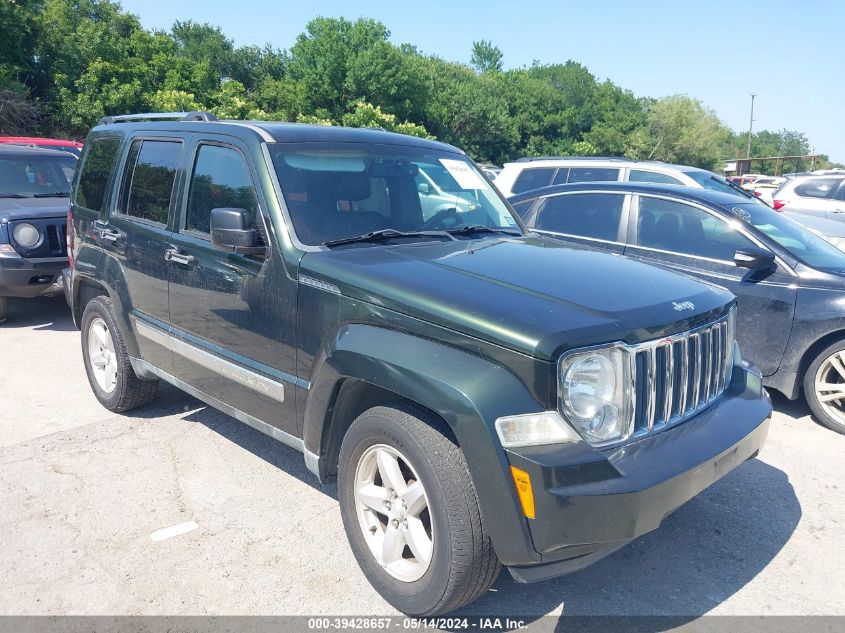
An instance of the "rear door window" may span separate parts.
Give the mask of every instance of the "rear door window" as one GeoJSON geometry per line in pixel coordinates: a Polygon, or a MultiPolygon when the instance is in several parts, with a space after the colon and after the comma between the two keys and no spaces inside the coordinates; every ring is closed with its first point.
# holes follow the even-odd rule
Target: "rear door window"
{"type": "Polygon", "coordinates": [[[575,167],[574,167],[570,169],[568,181],[570,183],[601,181],[617,181],[619,176],[619,169],[613,168],[575,167]]]}
{"type": "Polygon", "coordinates": [[[671,176],[657,172],[645,170],[631,169],[629,173],[629,182],[639,182],[665,184],[682,185],[681,181],[671,176]]]}
{"type": "Polygon", "coordinates": [[[515,194],[543,187],[550,185],[556,170],[555,168],[547,168],[527,168],[522,171],[517,178],[511,191],[515,194]]]}
{"type": "Polygon", "coordinates": [[[114,165],[121,139],[114,137],[107,137],[90,141],[90,146],[83,164],[74,201],[77,206],[98,212],[102,210],[105,199],[106,188],[110,174],[114,165]]]}
{"type": "Polygon", "coordinates": [[[163,225],[167,224],[173,193],[177,167],[182,145],[180,141],[136,140],[131,145],[123,179],[119,212],[135,218],[163,225]]]}
{"type": "Polygon", "coordinates": [[[608,241],[618,241],[619,226],[623,208],[625,196],[619,194],[585,193],[552,196],[542,200],[536,214],[533,228],[545,231],[608,241]]]}

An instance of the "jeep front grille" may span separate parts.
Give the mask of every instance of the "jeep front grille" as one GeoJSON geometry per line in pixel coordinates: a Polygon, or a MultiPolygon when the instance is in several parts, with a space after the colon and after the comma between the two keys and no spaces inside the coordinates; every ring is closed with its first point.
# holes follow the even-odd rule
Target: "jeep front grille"
{"type": "Polygon", "coordinates": [[[12,237],[11,244],[21,256],[26,258],[57,257],[66,257],[67,253],[66,241],[67,235],[67,227],[66,218],[33,219],[15,220],[9,223],[9,234],[11,235],[14,228],[18,223],[26,223],[34,225],[42,235],[42,240],[38,245],[32,248],[26,248],[16,243],[12,237]]]}
{"type": "Polygon", "coordinates": [[[693,330],[637,345],[633,348],[634,354],[634,437],[640,437],[688,418],[709,405],[721,395],[730,381],[735,327],[735,308],[732,308],[727,316],[715,322],[693,330]]]}

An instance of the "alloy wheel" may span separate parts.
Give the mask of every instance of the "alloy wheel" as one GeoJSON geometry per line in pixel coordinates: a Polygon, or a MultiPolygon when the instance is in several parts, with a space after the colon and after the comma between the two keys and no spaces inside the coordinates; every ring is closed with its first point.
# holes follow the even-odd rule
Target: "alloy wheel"
{"type": "Polygon", "coordinates": [[[833,353],[821,363],[816,373],[814,382],[816,397],[820,405],[829,416],[841,424],[845,424],[845,349],[833,353]]]}
{"type": "Polygon", "coordinates": [[[420,579],[429,568],[433,552],[434,531],[426,492],[416,472],[408,460],[396,449],[387,445],[379,444],[370,447],[363,453],[356,469],[354,484],[354,499],[357,518],[365,540],[371,552],[382,568],[393,577],[404,582],[413,582],[420,579]]]}
{"type": "Polygon", "coordinates": [[[90,323],[88,331],[88,354],[90,367],[97,383],[102,390],[107,393],[113,392],[116,386],[118,365],[112,336],[105,322],[102,318],[97,317],[90,323]]]}

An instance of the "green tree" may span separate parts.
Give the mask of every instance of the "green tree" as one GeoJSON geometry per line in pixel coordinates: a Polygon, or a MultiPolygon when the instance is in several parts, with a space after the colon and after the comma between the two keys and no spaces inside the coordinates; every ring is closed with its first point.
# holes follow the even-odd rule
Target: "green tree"
{"type": "Polygon", "coordinates": [[[432,138],[421,125],[405,121],[400,122],[395,115],[383,112],[380,107],[368,103],[362,100],[357,102],[353,111],[343,115],[341,122],[346,127],[372,127],[424,138],[432,138]]]}
{"type": "Polygon", "coordinates": [[[500,48],[494,45],[491,41],[485,40],[481,40],[472,43],[471,65],[480,72],[501,72],[503,65],[503,54],[500,48]]]}
{"type": "Polygon", "coordinates": [[[711,169],[717,169],[723,156],[723,150],[732,132],[725,126],[714,112],[703,105],[700,101],[684,95],[675,95],[655,101],[648,109],[645,125],[637,129],[634,133],[628,155],[634,158],[661,160],[666,162],[691,165],[711,169]]]}

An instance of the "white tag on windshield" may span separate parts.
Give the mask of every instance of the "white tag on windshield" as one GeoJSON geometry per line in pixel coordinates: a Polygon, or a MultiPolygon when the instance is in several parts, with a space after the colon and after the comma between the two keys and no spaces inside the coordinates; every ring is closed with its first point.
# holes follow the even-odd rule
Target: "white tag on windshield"
{"type": "Polygon", "coordinates": [[[446,159],[439,159],[440,162],[462,189],[484,189],[484,183],[477,173],[467,164],[460,160],[446,159]]]}

